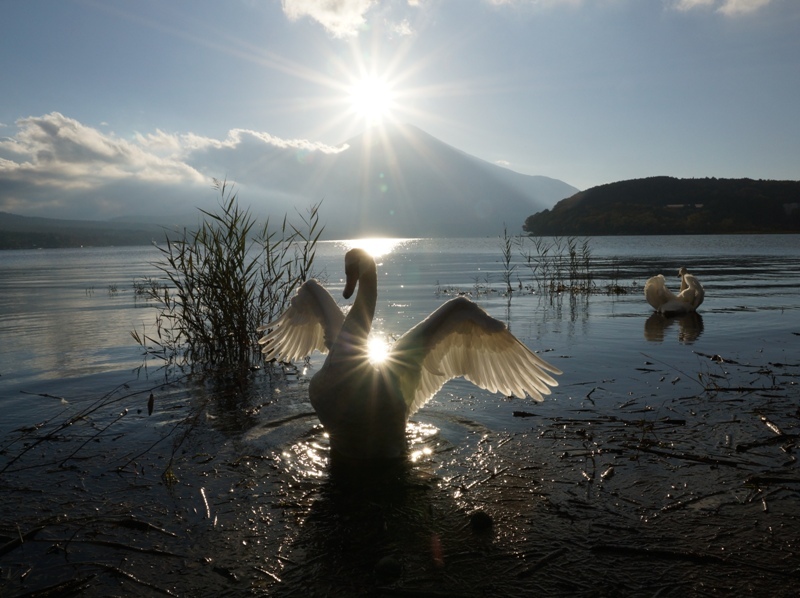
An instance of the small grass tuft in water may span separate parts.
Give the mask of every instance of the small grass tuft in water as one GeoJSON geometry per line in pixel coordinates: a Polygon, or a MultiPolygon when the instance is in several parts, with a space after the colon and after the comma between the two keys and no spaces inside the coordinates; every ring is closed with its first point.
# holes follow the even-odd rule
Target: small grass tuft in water
{"type": "MultiPolygon", "coordinates": [[[[563,293],[589,295],[595,290],[592,268],[592,255],[589,240],[572,237],[562,238],[526,237],[518,236],[519,252],[525,265],[528,269],[532,279],[531,289],[535,292],[550,297],[563,293]]],[[[505,264],[507,258],[507,250],[504,246],[503,251],[505,264]]]]}

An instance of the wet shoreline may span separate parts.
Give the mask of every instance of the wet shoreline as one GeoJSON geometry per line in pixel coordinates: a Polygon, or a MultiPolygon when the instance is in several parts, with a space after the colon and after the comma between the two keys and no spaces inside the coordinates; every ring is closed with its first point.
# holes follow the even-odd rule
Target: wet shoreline
{"type": "Polygon", "coordinates": [[[427,425],[411,446],[431,449],[404,467],[369,473],[331,471],[321,430],[306,401],[303,381],[284,387],[279,404],[270,400],[273,383],[260,373],[246,387],[203,389],[180,386],[153,388],[159,425],[149,436],[134,426],[123,427],[122,408],[144,419],[149,395],[146,389],[102,405],[55,431],[46,426],[20,431],[20,441],[2,452],[0,568],[4,595],[21,595],[50,588],[79,595],[373,595],[527,595],[534,590],[550,595],[599,596],[706,594],[793,596],[800,571],[800,478],[795,455],[800,429],[797,389],[800,364],[745,362],[708,354],[707,388],[687,393],[671,368],[655,363],[632,367],[631,375],[589,386],[584,397],[562,413],[540,413],[530,404],[507,405],[518,413],[509,430],[491,429],[444,403],[459,397],[443,397],[415,417],[415,426],[427,425]],[[481,527],[474,523],[476,512],[486,516],[481,527]]]}

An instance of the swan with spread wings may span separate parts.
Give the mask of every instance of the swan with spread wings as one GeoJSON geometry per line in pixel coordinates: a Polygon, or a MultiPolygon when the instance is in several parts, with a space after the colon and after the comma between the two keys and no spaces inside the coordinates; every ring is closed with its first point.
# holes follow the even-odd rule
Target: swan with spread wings
{"type": "Polygon", "coordinates": [[[406,452],[405,428],[408,417],[419,409],[449,380],[461,376],[485,390],[541,401],[558,382],[549,374],[561,374],[560,370],[540,358],[513,336],[504,324],[463,296],[446,302],[396,341],[382,362],[372,364],[368,352],[368,343],[377,301],[377,269],[373,257],[362,248],[348,250],[345,259],[346,284],[343,294],[347,300],[359,286],[356,298],[346,317],[329,292],[315,280],[308,280],[298,290],[286,311],[274,321],[261,328],[265,333],[259,341],[266,360],[292,361],[306,357],[316,350],[328,354],[321,368],[311,379],[309,389],[310,401],[330,438],[332,452],[345,457],[367,459],[400,457],[406,452]]]}

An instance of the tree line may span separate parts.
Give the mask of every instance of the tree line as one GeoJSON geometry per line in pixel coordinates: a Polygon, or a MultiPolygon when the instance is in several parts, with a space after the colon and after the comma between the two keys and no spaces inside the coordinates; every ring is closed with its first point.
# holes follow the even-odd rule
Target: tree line
{"type": "Polygon", "coordinates": [[[524,223],[523,229],[530,234],[549,236],[556,235],[595,235],[691,234],[776,233],[800,232],[800,181],[784,181],[741,179],[683,179],[663,176],[623,181],[594,187],[576,194],[557,203],[552,210],[545,210],[529,216],[524,223]]]}

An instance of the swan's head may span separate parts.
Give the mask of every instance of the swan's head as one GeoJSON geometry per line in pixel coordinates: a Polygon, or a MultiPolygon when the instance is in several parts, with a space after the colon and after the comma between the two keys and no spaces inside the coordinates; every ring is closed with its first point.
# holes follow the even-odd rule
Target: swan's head
{"type": "Polygon", "coordinates": [[[365,272],[376,268],[374,259],[368,252],[360,248],[355,248],[348,251],[345,256],[345,267],[346,283],[343,293],[344,299],[349,299],[355,290],[356,285],[361,275],[365,272]]]}

